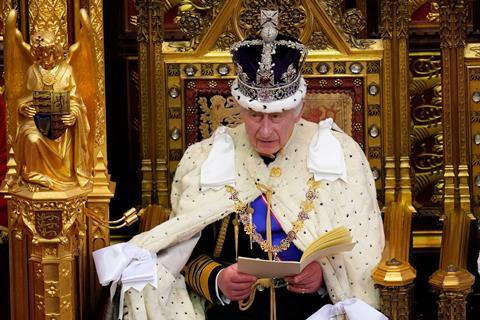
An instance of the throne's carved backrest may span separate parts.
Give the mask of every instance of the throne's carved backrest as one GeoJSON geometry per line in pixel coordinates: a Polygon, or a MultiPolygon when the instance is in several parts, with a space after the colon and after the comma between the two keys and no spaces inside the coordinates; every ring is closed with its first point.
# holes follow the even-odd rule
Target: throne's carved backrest
{"type": "Polygon", "coordinates": [[[304,118],[315,122],[331,116],[339,126],[356,140],[366,153],[375,176],[379,199],[383,199],[382,162],[381,110],[382,92],[381,62],[383,58],[382,42],[359,39],[341,24],[343,13],[342,6],[333,1],[324,3],[311,0],[268,1],[262,4],[248,0],[223,1],[202,12],[205,18],[197,24],[185,23],[192,12],[179,10],[176,14],[181,26],[194,37],[186,44],[164,42],[163,57],[166,71],[165,84],[167,131],[171,134],[168,146],[168,163],[169,177],[173,177],[178,163],[187,147],[209,136],[220,125],[234,126],[240,123],[238,108],[230,94],[230,86],[236,74],[229,51],[234,42],[256,34],[260,28],[259,18],[261,9],[275,10],[279,12],[280,32],[299,38],[310,50],[302,71],[309,86],[305,103],[304,118]]]}

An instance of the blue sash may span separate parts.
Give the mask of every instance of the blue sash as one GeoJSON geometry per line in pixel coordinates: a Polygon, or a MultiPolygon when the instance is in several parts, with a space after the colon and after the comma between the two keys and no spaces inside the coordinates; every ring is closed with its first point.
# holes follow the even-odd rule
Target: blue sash
{"type": "MultiPolygon", "coordinates": [[[[253,223],[255,224],[257,232],[261,234],[264,239],[266,239],[266,226],[267,204],[266,198],[262,194],[250,204],[254,211],[253,216],[253,223]]],[[[271,210],[271,225],[272,239],[273,245],[280,245],[282,239],[286,238],[286,234],[279,223],[275,217],[276,213],[271,210]]],[[[288,249],[277,254],[280,260],[287,261],[299,261],[302,253],[292,242],[288,249]]]]}

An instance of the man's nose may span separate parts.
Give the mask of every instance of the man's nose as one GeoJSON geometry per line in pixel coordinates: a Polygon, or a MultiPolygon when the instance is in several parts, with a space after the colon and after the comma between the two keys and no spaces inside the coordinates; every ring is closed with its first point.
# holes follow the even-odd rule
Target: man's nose
{"type": "Polygon", "coordinates": [[[270,118],[268,115],[264,115],[261,121],[261,126],[260,130],[261,134],[263,137],[269,137],[272,131],[272,123],[270,118]]]}

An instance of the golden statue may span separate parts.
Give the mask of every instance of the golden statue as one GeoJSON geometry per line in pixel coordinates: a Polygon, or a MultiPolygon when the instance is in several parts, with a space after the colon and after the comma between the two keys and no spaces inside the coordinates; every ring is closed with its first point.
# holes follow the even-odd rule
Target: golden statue
{"type": "Polygon", "coordinates": [[[82,28],[78,37],[78,42],[70,47],[67,55],[58,43],[53,33],[46,31],[38,32],[31,37],[31,46],[24,42],[21,33],[16,27],[16,11],[12,10],[7,17],[5,39],[6,44],[5,55],[6,66],[5,71],[7,87],[7,105],[9,112],[9,145],[13,146],[18,176],[14,183],[18,186],[26,186],[31,192],[43,189],[58,190],[66,190],[77,186],[83,189],[91,187],[92,178],[95,124],[95,112],[98,103],[96,85],[96,71],[91,29],[86,12],[81,10],[82,28]]]}

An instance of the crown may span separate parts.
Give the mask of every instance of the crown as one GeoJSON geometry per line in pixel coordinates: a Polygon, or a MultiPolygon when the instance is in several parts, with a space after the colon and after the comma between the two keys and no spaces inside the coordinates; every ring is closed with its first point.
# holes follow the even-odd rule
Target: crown
{"type": "Polygon", "coordinates": [[[278,11],[261,11],[261,39],[249,39],[238,42],[232,46],[231,51],[236,68],[238,77],[232,85],[232,94],[241,106],[258,111],[267,112],[277,112],[296,107],[306,92],[306,85],[301,75],[301,71],[308,52],[305,46],[296,39],[278,34],[278,11]]]}

